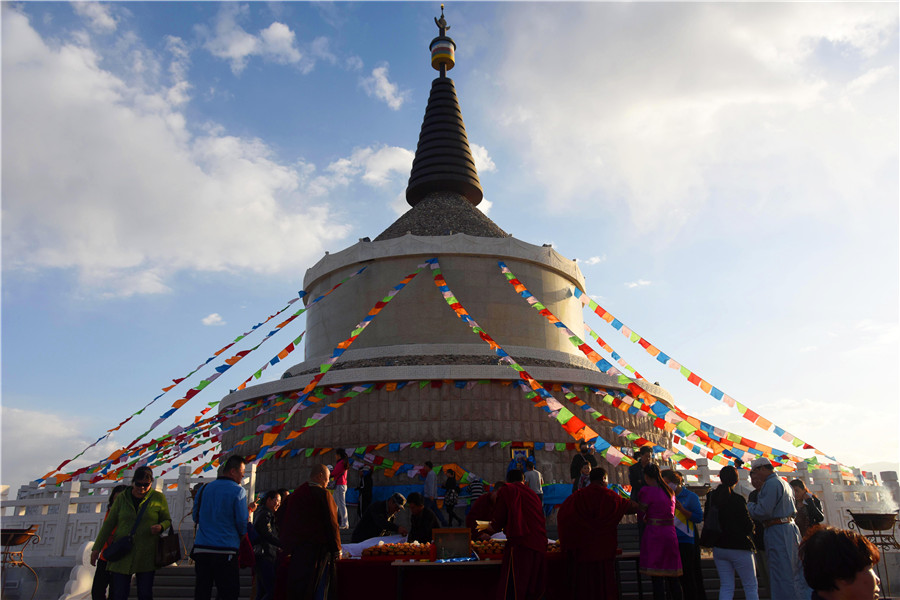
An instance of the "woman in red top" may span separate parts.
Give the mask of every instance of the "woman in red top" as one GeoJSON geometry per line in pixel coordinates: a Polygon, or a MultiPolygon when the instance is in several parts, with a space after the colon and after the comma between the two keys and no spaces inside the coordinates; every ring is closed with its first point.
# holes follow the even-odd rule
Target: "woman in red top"
{"type": "Polygon", "coordinates": [[[336,457],[336,462],[332,474],[335,483],[334,494],[334,499],[337,507],[339,527],[341,529],[349,529],[349,523],[345,497],[346,496],[349,461],[345,449],[339,448],[335,451],[336,457]]]}

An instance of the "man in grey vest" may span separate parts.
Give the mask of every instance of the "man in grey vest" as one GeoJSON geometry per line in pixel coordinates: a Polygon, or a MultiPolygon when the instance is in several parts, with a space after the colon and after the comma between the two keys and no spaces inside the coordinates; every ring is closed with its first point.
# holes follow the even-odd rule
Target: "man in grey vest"
{"type": "Polygon", "coordinates": [[[812,592],[805,582],[802,566],[798,557],[800,534],[793,518],[796,512],[792,491],[788,483],[775,474],[773,466],[769,459],[761,457],[754,460],[751,464],[751,482],[758,491],[757,499],[748,503],[748,509],[752,518],[762,522],[765,528],[764,535],[766,557],[768,565],[771,594],[771,600],[793,600],[810,598],[812,592]]]}

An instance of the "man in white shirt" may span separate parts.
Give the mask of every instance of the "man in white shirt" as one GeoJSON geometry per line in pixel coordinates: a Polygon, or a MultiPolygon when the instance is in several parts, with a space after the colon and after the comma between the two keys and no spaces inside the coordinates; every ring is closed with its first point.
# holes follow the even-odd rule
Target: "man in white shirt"
{"type": "Polygon", "coordinates": [[[543,481],[541,473],[534,469],[534,463],[529,460],[525,465],[525,471],[524,476],[526,485],[537,494],[543,506],[543,493],[542,489],[543,481]]]}
{"type": "Polygon", "coordinates": [[[438,518],[443,528],[447,526],[446,520],[437,505],[437,479],[433,469],[433,465],[431,461],[424,462],[425,474],[425,480],[423,493],[426,507],[430,509],[438,518]]]}

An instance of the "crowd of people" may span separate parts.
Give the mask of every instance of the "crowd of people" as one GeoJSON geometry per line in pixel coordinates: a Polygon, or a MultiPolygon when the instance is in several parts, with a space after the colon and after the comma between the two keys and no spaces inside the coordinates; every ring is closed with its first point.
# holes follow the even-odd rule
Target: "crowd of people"
{"type": "MultiPolygon", "coordinates": [[[[748,475],[754,491],[746,499],[737,489],[741,464],[721,468],[718,486],[707,494],[704,502],[686,486],[682,473],[654,465],[651,447],[640,447],[629,470],[630,499],[608,488],[607,471],[597,466],[591,447],[584,443],[570,465],[572,492],[560,506],[557,516],[559,540],[566,562],[565,592],[571,598],[617,598],[616,558],[618,525],[626,514],[637,514],[640,543],[639,569],[651,581],[654,600],[707,600],[701,569],[701,547],[711,548],[719,579],[718,600],[734,599],[737,575],[746,600],[759,599],[758,573],[766,572],[771,600],[858,600],[878,597],[878,550],[857,533],[822,526],[823,506],[799,478],[789,482],[779,477],[766,457],[752,461],[748,475]]],[[[346,452],[337,449],[335,466],[316,464],[309,471],[307,481],[291,492],[273,489],[251,504],[243,486],[247,462],[240,456],[228,457],[215,480],[195,490],[192,517],[196,529],[191,557],[196,573],[194,596],[196,600],[222,599],[238,599],[240,567],[253,565],[255,600],[327,598],[334,581],[337,561],[341,556],[341,529],[349,529],[346,494],[350,465],[346,452]]],[[[485,540],[502,531],[506,541],[497,596],[499,600],[541,600],[547,589],[547,536],[543,497],[543,477],[531,460],[513,459],[504,480],[490,485],[475,477],[465,485],[471,504],[463,516],[456,513],[462,490],[455,470],[446,469],[440,486],[432,463],[424,463],[422,491],[373,501],[372,467],[367,466],[359,471],[358,519],[350,537],[354,544],[393,534],[412,542],[431,542],[436,528],[465,524],[474,540],[485,540]],[[409,528],[395,521],[398,513],[408,511],[409,528]],[[443,490],[443,511],[438,505],[438,489],[443,490]]],[[[137,468],[130,486],[120,485],[111,491],[105,519],[95,541],[90,563],[96,565],[92,600],[127,600],[134,575],[138,600],[152,600],[157,537],[172,524],[164,494],[152,488],[153,476],[150,467],[137,468]]]]}

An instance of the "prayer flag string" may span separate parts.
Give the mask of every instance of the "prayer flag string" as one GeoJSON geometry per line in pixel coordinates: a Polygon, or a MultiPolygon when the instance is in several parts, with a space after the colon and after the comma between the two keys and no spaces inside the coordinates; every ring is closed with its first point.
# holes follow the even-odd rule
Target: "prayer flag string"
{"type": "Polygon", "coordinates": [[[838,460],[828,455],[789,432],[737,401],[678,362],[632,330],[577,288],[573,288],[575,297],[579,299],[583,306],[588,306],[593,312],[620,332],[630,341],[639,345],[659,362],[678,372],[690,382],[717,400],[737,409],[741,416],[763,430],[771,432],[798,448],[809,449],[835,462],[838,460]]]}
{"type": "MultiPolygon", "coordinates": [[[[324,363],[320,365],[319,373],[314,376],[304,389],[300,392],[296,402],[284,419],[280,429],[273,437],[264,439],[264,445],[255,456],[264,458],[270,452],[278,452],[285,444],[269,450],[275,443],[281,430],[293,416],[297,412],[305,406],[305,401],[321,380],[342,355],[374,319],[396,296],[401,290],[405,288],[427,264],[420,264],[416,271],[406,276],[372,307],[366,316],[353,330],[348,338],[338,344],[332,352],[332,356],[324,363]]],[[[287,441],[302,434],[310,427],[316,423],[308,423],[300,429],[293,431],[287,441]]]]}
{"type": "Polygon", "coordinates": [[[598,453],[615,467],[626,457],[613,447],[609,443],[566,408],[520,365],[472,318],[454,295],[442,274],[438,259],[427,260],[433,272],[433,280],[445,301],[461,320],[465,323],[489,345],[501,361],[517,371],[531,389],[525,396],[534,403],[535,407],[540,408],[559,423],[565,431],[575,439],[593,442],[598,453]]]}
{"type": "MultiPolygon", "coordinates": [[[[179,408],[227,370],[262,344],[294,319],[330,294],[343,284],[365,271],[366,265],[338,283],[279,325],[258,344],[249,350],[237,353],[215,369],[216,373],[206,379],[180,399],[147,430],[129,444],[129,448],[149,433],[170,416],[179,408]]],[[[178,384],[188,378],[229,348],[286,310],[297,301],[308,295],[306,291],[301,290],[296,298],[292,299],[281,309],[236,338],[230,343],[223,347],[185,376],[172,380],[173,384],[164,388],[163,392],[91,444],[74,457],[63,462],[55,469],[36,481],[43,481],[48,479],[56,473],[61,471],[63,467],[81,456],[88,450],[93,447],[119,429],[134,417],[140,414],[178,384]]]]}
{"type": "MultiPolygon", "coordinates": [[[[503,275],[519,295],[523,298],[550,323],[565,333],[568,340],[606,374],[617,377],[618,382],[627,386],[632,393],[644,402],[638,404],[640,411],[658,413],[653,409],[662,407],[663,412],[658,417],[664,416],[671,410],[680,418],[673,424],[669,422],[671,427],[677,426],[682,422],[694,428],[685,432],[688,436],[700,430],[698,436],[707,444],[711,443],[717,429],[690,416],[673,404],[671,409],[640,387],[635,381],[622,374],[586,344],[535,297],[501,260],[497,263],[503,275]]],[[[718,452],[723,451],[721,439],[725,438],[729,442],[743,445],[760,451],[760,455],[767,454],[776,460],[783,460],[783,457],[774,457],[772,448],[734,434],[723,432],[719,439],[718,452]]],[[[633,406],[638,402],[629,396],[628,403],[633,406]]],[[[666,421],[660,421],[661,428],[665,428],[666,421]]],[[[795,462],[803,459],[790,457],[795,462]]],[[[613,350],[607,345],[608,351],[613,350]]]]}

